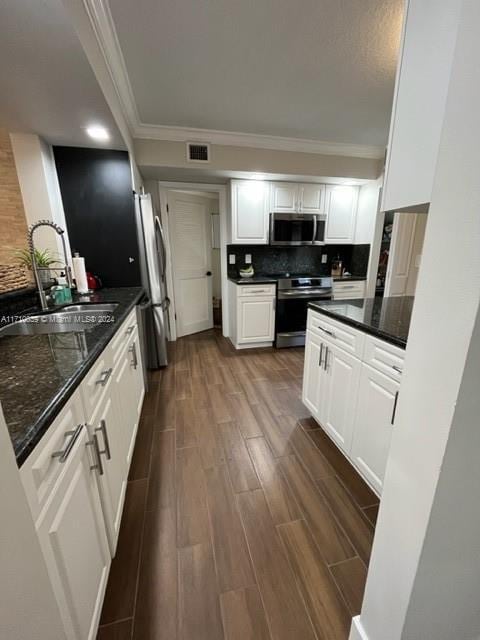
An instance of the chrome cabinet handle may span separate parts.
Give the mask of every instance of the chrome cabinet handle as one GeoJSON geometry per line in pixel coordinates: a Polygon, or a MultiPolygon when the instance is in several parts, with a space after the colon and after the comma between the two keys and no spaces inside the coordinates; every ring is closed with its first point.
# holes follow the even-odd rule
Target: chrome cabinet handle
{"type": "Polygon", "coordinates": [[[403,369],[395,365],[392,365],[392,368],[397,372],[400,374],[404,373],[403,372],[403,369]]]}
{"type": "Polygon", "coordinates": [[[129,353],[133,354],[132,355],[132,363],[131,363],[134,369],[136,369],[138,365],[138,359],[137,357],[136,346],[134,342],[129,348],[129,353]]]}
{"type": "Polygon", "coordinates": [[[322,342],[320,346],[319,363],[320,368],[322,365],[322,358],[324,345],[322,342]]]}
{"type": "Polygon", "coordinates": [[[131,334],[134,330],[135,329],[135,325],[132,325],[127,328],[126,333],[127,335],[131,335],[131,334]]]}
{"type": "Polygon", "coordinates": [[[101,386],[105,386],[109,378],[112,373],[113,370],[114,369],[110,368],[102,372],[101,377],[96,380],[95,385],[100,384],[101,386]]]}
{"type": "Polygon", "coordinates": [[[64,463],[67,459],[73,448],[83,428],[84,424],[79,424],[76,429],[65,432],[64,436],[70,438],[66,445],[64,449],[56,451],[50,456],[53,458],[59,458],[59,463],[64,463]]]}
{"type": "Polygon", "coordinates": [[[100,422],[100,427],[95,428],[94,432],[101,432],[103,436],[104,444],[104,449],[99,451],[99,454],[105,454],[107,459],[110,460],[111,458],[109,439],[106,427],[106,421],[102,418],[100,422]]]}
{"type": "Polygon", "coordinates": [[[399,391],[396,391],[395,396],[392,413],[391,420],[391,425],[394,425],[394,423],[396,412],[397,405],[399,393],[399,391]]]}
{"type": "Polygon", "coordinates": [[[324,370],[327,371],[328,356],[329,350],[328,345],[326,346],[325,355],[324,366],[324,370]]]}
{"type": "Polygon", "coordinates": [[[98,470],[99,475],[103,475],[104,471],[102,462],[101,457],[101,453],[97,436],[94,432],[92,439],[87,442],[87,446],[93,447],[94,452],[97,463],[90,466],[90,470],[98,470]]]}
{"type": "Polygon", "coordinates": [[[325,333],[329,335],[334,338],[335,338],[335,334],[331,331],[326,329],[319,325],[317,328],[321,330],[325,333]]]}

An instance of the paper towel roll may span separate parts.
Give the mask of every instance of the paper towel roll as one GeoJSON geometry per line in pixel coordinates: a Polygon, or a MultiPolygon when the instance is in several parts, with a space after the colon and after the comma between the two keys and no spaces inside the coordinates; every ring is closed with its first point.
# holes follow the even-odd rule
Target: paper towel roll
{"type": "Polygon", "coordinates": [[[73,262],[73,269],[78,293],[85,294],[83,293],[88,293],[88,286],[85,265],[85,259],[77,254],[75,254],[72,260],[73,262]]]}

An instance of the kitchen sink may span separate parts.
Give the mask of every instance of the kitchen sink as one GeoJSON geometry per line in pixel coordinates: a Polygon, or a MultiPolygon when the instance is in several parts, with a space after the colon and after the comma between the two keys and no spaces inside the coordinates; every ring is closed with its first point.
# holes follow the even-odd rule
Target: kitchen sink
{"type": "Polygon", "coordinates": [[[44,313],[29,316],[24,319],[0,328],[0,337],[9,336],[51,334],[74,332],[83,332],[93,329],[101,324],[112,324],[115,320],[113,312],[119,304],[116,303],[107,303],[103,304],[73,304],[44,313]]]}

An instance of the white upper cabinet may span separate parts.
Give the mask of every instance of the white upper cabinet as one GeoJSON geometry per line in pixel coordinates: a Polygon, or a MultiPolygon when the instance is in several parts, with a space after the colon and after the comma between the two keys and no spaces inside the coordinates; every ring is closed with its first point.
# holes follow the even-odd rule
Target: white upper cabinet
{"type": "Polygon", "coordinates": [[[294,213],[298,211],[299,205],[299,185],[296,183],[281,182],[277,183],[271,183],[270,208],[270,212],[289,213],[294,213]]]}
{"type": "Polygon", "coordinates": [[[356,217],[358,197],[358,187],[338,185],[328,185],[326,188],[326,204],[327,220],[325,238],[325,243],[330,244],[347,244],[354,243],[356,217]]]}
{"type": "Polygon", "coordinates": [[[231,229],[230,240],[232,244],[268,244],[268,221],[270,188],[269,183],[252,180],[232,180],[231,185],[231,229]]]}
{"type": "Polygon", "coordinates": [[[282,213],[325,213],[325,185],[318,184],[275,182],[271,183],[270,206],[270,211],[282,213]]]}
{"type": "Polygon", "coordinates": [[[385,211],[395,211],[407,208],[418,211],[421,204],[430,203],[440,139],[460,11],[462,0],[445,0],[441,2],[426,2],[422,0],[408,0],[400,54],[397,66],[397,74],[386,162],[385,177],[381,207],[385,211]]]}

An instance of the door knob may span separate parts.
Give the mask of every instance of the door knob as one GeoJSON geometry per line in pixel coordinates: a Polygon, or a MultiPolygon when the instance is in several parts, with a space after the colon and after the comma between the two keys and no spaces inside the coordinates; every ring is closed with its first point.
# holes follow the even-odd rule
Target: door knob
{"type": "Polygon", "coordinates": [[[212,272],[211,271],[207,271],[206,274],[206,276],[211,276],[212,274],[212,272]]]}

